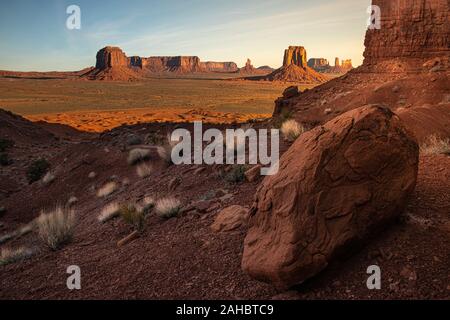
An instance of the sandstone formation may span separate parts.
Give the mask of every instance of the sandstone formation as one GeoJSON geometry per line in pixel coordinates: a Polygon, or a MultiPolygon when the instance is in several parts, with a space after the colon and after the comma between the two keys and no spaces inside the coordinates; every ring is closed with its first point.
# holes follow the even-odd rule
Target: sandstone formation
{"type": "Polygon", "coordinates": [[[237,205],[233,205],[222,210],[217,216],[214,222],[211,226],[211,229],[215,232],[227,232],[232,231],[240,227],[246,222],[248,214],[248,210],[241,206],[237,205]]]}
{"type": "Polygon", "coordinates": [[[202,72],[235,72],[240,71],[235,62],[201,62],[199,57],[195,56],[165,56],[143,57],[135,56],[127,57],[123,51],[117,47],[105,47],[97,53],[95,68],[86,72],[82,76],[90,79],[103,80],[131,80],[138,79],[148,74],[175,73],[184,74],[202,72]]]}
{"type": "Polygon", "coordinates": [[[289,46],[289,48],[285,50],[283,62],[283,66],[286,67],[292,64],[296,65],[300,67],[305,68],[307,67],[307,54],[305,48],[301,46],[289,46]]]}
{"type": "Polygon", "coordinates": [[[140,75],[136,71],[129,67],[129,60],[125,54],[120,48],[116,47],[111,47],[109,46],[102,49],[97,53],[96,58],[96,63],[95,68],[80,76],[93,80],[123,81],[129,81],[139,79],[140,75]]]}
{"type": "Polygon", "coordinates": [[[254,73],[255,71],[255,69],[253,65],[252,64],[250,59],[247,59],[245,66],[242,68],[240,70],[241,73],[250,74],[254,73]]]}
{"type": "Polygon", "coordinates": [[[316,84],[326,82],[328,79],[311,68],[307,66],[307,54],[305,48],[300,46],[291,46],[285,50],[283,62],[283,66],[261,79],[269,81],[295,82],[305,84],[316,84]]]}
{"type": "Polygon", "coordinates": [[[309,58],[307,65],[315,70],[319,72],[321,72],[329,68],[330,66],[328,60],[324,58],[311,58],[310,60],[309,58]]]}
{"type": "Polygon", "coordinates": [[[227,72],[231,73],[233,72],[237,72],[239,69],[236,63],[232,62],[215,62],[209,61],[207,62],[201,62],[201,67],[203,71],[208,72],[227,72]]]}
{"type": "Polygon", "coordinates": [[[340,62],[339,58],[335,58],[335,66],[330,66],[330,65],[327,59],[321,58],[312,58],[308,60],[308,66],[318,72],[325,73],[329,73],[340,74],[345,73],[353,69],[353,67],[351,59],[342,60],[342,62],[340,62]]]}
{"type": "Polygon", "coordinates": [[[253,277],[273,284],[281,290],[300,283],[322,271],[332,259],[351,245],[359,244],[400,214],[404,208],[408,197],[415,187],[418,169],[418,146],[395,115],[389,109],[379,106],[365,106],[349,112],[301,136],[281,158],[279,174],[265,178],[256,195],[251,212],[250,228],[245,239],[242,268],[253,277]]]}

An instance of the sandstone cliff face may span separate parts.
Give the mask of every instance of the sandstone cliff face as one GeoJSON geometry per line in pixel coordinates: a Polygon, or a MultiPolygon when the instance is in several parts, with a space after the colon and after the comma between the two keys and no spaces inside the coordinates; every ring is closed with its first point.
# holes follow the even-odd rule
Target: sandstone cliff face
{"type": "Polygon", "coordinates": [[[96,69],[104,69],[119,66],[127,67],[128,63],[128,59],[125,54],[120,48],[116,47],[105,47],[98,52],[96,58],[96,69]]]}
{"type": "Polygon", "coordinates": [[[449,55],[449,36],[450,32],[449,19],[450,21],[449,13],[450,5],[448,0],[400,0],[396,1],[388,0],[373,0],[372,3],[379,6],[381,10],[381,30],[368,30],[366,34],[365,43],[366,49],[364,53],[365,58],[364,63],[365,65],[379,62],[383,60],[397,58],[413,58],[428,59],[432,57],[443,55],[449,55]]]}
{"type": "Polygon", "coordinates": [[[283,62],[283,66],[286,67],[292,64],[296,65],[300,67],[305,68],[307,67],[307,56],[305,48],[301,46],[290,46],[289,48],[285,50],[284,58],[283,62]]]}

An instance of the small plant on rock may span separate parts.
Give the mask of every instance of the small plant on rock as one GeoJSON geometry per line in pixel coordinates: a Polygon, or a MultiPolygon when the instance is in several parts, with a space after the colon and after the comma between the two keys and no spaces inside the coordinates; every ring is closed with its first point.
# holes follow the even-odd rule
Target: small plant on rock
{"type": "Polygon", "coordinates": [[[296,140],[305,130],[303,126],[302,126],[296,121],[292,119],[284,122],[281,127],[281,131],[283,135],[287,141],[292,142],[296,140]]]}
{"type": "Polygon", "coordinates": [[[30,165],[30,166],[27,171],[27,175],[28,181],[30,184],[39,180],[47,173],[50,167],[50,165],[48,161],[44,159],[40,159],[35,161],[30,165]]]}

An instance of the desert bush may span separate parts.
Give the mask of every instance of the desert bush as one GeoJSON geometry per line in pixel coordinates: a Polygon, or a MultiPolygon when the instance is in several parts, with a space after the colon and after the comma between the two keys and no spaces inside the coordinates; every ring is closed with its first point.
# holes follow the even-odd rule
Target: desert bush
{"type": "Polygon", "coordinates": [[[98,218],[99,221],[103,223],[104,223],[120,215],[120,206],[119,204],[114,202],[107,205],[103,208],[98,218]]]}
{"type": "Polygon", "coordinates": [[[4,152],[5,151],[9,148],[14,146],[14,141],[6,139],[0,139],[0,152],[4,152]]]}
{"type": "Polygon", "coordinates": [[[50,184],[54,181],[56,177],[51,172],[47,172],[42,179],[42,183],[46,185],[50,184]]]}
{"type": "Polygon", "coordinates": [[[281,127],[281,131],[283,135],[287,141],[292,142],[296,140],[305,130],[303,126],[302,126],[296,121],[292,119],[284,122],[281,127]]]}
{"type": "Polygon", "coordinates": [[[49,212],[42,212],[37,221],[37,225],[40,238],[47,246],[53,250],[56,250],[60,248],[71,241],[73,236],[75,224],[75,213],[73,210],[66,207],[61,207],[59,206],[49,212]]]}
{"type": "Polygon", "coordinates": [[[104,197],[106,197],[110,195],[117,190],[118,186],[116,182],[108,182],[97,191],[97,195],[99,198],[104,197]]]}
{"type": "Polygon", "coordinates": [[[127,160],[130,165],[134,165],[142,161],[147,160],[150,156],[150,150],[146,149],[136,148],[137,149],[132,149],[129,153],[128,160],[127,160]]]}
{"type": "Polygon", "coordinates": [[[450,155],[450,139],[441,138],[435,135],[431,135],[433,136],[428,137],[425,142],[421,145],[420,150],[421,154],[445,154],[450,155]]]}
{"type": "Polygon", "coordinates": [[[245,179],[245,173],[247,170],[247,166],[245,165],[234,165],[229,172],[225,173],[224,176],[225,180],[230,183],[239,183],[244,181],[245,179]]]}
{"type": "Polygon", "coordinates": [[[142,210],[138,209],[134,204],[127,204],[120,207],[120,216],[122,217],[123,221],[130,225],[137,231],[142,232],[145,226],[145,216],[142,210]]]}
{"type": "Polygon", "coordinates": [[[13,162],[8,156],[6,153],[1,153],[0,156],[0,165],[3,166],[8,166],[12,164],[13,162]]]}
{"type": "Polygon", "coordinates": [[[30,249],[22,247],[15,249],[11,249],[5,248],[1,250],[0,255],[0,266],[1,266],[17,262],[28,258],[32,256],[33,252],[31,249],[30,249]]]}
{"type": "Polygon", "coordinates": [[[50,165],[47,160],[43,159],[39,159],[39,160],[34,161],[30,166],[27,171],[27,175],[28,181],[30,184],[39,180],[47,173],[50,167],[50,165]]]}
{"type": "Polygon", "coordinates": [[[152,166],[149,164],[145,163],[141,163],[136,167],[136,171],[137,175],[141,178],[144,178],[150,176],[152,172],[152,166]]]}
{"type": "Polygon", "coordinates": [[[168,144],[164,144],[166,145],[158,146],[157,149],[158,156],[168,164],[172,164],[172,157],[171,159],[172,151],[172,145],[168,144]]]}
{"type": "Polygon", "coordinates": [[[181,208],[181,204],[180,201],[174,198],[170,197],[166,198],[162,198],[157,201],[155,206],[156,214],[161,217],[164,218],[168,219],[172,217],[177,216],[181,208]]]}

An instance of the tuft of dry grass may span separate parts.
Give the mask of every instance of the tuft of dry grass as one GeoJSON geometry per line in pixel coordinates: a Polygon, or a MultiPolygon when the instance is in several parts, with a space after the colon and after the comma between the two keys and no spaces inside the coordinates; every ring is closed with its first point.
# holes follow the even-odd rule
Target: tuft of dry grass
{"type": "Polygon", "coordinates": [[[103,208],[98,218],[98,220],[102,223],[104,223],[120,215],[120,206],[118,203],[114,202],[107,205],[103,208]]]}
{"type": "Polygon", "coordinates": [[[296,121],[292,119],[291,119],[284,122],[281,127],[281,132],[287,141],[292,142],[296,140],[305,130],[303,126],[301,125],[296,121]]]}
{"type": "Polygon", "coordinates": [[[153,197],[147,196],[143,199],[142,204],[142,212],[143,210],[144,214],[148,214],[150,211],[151,210],[155,207],[155,203],[156,203],[153,197]]]}
{"type": "Polygon", "coordinates": [[[27,248],[21,247],[14,249],[3,248],[0,253],[0,266],[6,265],[26,259],[32,256],[33,252],[32,250],[27,248]]]}
{"type": "Polygon", "coordinates": [[[42,179],[42,183],[45,185],[48,185],[52,183],[55,179],[56,178],[55,175],[50,172],[47,172],[42,179]]]}
{"type": "Polygon", "coordinates": [[[136,171],[137,175],[141,178],[145,178],[151,175],[151,174],[153,170],[152,166],[146,163],[141,163],[136,167],[136,171]]]}
{"type": "Polygon", "coordinates": [[[49,212],[42,212],[40,216],[37,219],[37,225],[40,238],[47,246],[53,250],[56,250],[60,248],[71,241],[73,236],[75,224],[75,212],[69,208],[59,206],[49,212]]]}
{"type": "Polygon", "coordinates": [[[108,182],[97,191],[97,195],[99,198],[104,197],[106,197],[110,195],[118,189],[118,186],[116,182],[108,182]]]}
{"type": "Polygon", "coordinates": [[[146,149],[138,148],[134,148],[136,149],[132,149],[129,153],[128,160],[128,164],[133,165],[134,165],[142,161],[147,160],[150,156],[150,150],[146,149]]]}
{"type": "Polygon", "coordinates": [[[128,205],[123,205],[120,209],[120,214],[122,218],[126,223],[130,225],[137,231],[142,232],[145,226],[145,217],[144,212],[132,204],[126,204],[128,205]]]}
{"type": "Polygon", "coordinates": [[[446,138],[441,138],[435,135],[431,135],[431,136],[427,138],[425,142],[420,146],[420,151],[421,153],[426,155],[437,154],[445,154],[450,155],[450,139],[446,138]]]}
{"type": "Polygon", "coordinates": [[[156,214],[161,217],[164,218],[168,219],[172,217],[177,216],[181,208],[181,204],[180,201],[172,197],[168,197],[166,198],[162,198],[157,201],[155,206],[156,214]]]}

